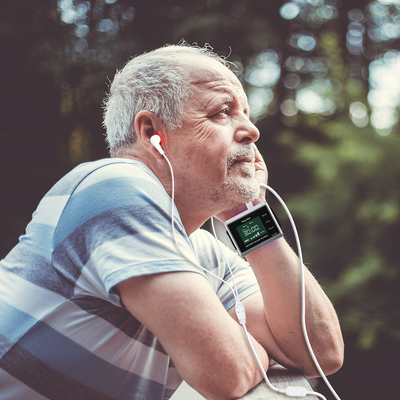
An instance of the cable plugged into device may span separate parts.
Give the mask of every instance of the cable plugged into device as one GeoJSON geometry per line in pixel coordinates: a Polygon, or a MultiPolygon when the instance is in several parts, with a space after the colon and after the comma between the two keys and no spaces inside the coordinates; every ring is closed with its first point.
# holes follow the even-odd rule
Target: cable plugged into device
{"type": "MultiPolygon", "coordinates": [[[[211,218],[211,222],[213,233],[221,252],[223,255],[233,281],[233,287],[225,280],[200,265],[189,257],[181,248],[178,243],[175,230],[174,211],[175,186],[173,169],[169,160],[160,146],[161,138],[157,135],[153,135],[150,139],[151,144],[163,155],[170,169],[172,185],[171,192],[171,220],[173,237],[177,247],[184,258],[204,271],[226,284],[232,292],[236,303],[235,308],[236,314],[245,334],[246,340],[267,386],[274,391],[285,395],[291,398],[303,398],[309,395],[313,395],[323,400],[327,400],[324,396],[318,392],[310,391],[303,387],[289,386],[284,389],[280,389],[275,387],[271,384],[255,350],[246,327],[246,317],[244,305],[240,301],[239,294],[230,264],[217,238],[213,218],[211,218]]],[[[301,302],[302,314],[301,318],[304,337],[306,341],[309,352],[317,368],[328,387],[336,399],[341,400],[330,384],[323,372],[316,358],[309,342],[305,321],[305,293],[304,270],[302,254],[300,242],[295,224],[289,210],[286,205],[277,193],[272,188],[265,184],[260,183],[260,186],[265,188],[273,194],[281,204],[286,212],[290,221],[295,235],[300,265],[301,277],[301,302]]],[[[252,208],[252,203],[247,203],[247,208],[252,208]]]]}

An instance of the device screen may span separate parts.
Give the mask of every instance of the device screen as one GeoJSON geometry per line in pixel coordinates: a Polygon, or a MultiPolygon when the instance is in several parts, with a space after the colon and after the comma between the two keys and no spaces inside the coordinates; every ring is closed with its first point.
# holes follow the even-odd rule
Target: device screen
{"type": "Polygon", "coordinates": [[[227,227],[237,245],[239,251],[245,255],[249,253],[249,250],[253,250],[264,245],[282,235],[281,231],[274,218],[273,218],[270,210],[264,202],[258,207],[238,216],[239,217],[228,221],[227,227]]]}
{"type": "Polygon", "coordinates": [[[249,244],[258,238],[266,234],[267,230],[262,222],[260,217],[258,216],[247,221],[243,224],[236,228],[244,244],[249,244]]]}

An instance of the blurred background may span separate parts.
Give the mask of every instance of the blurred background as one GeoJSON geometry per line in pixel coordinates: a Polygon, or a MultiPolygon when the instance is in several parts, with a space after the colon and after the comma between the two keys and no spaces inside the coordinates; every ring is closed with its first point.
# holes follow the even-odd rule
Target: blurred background
{"type": "MultiPolygon", "coordinates": [[[[262,134],[258,144],[269,168],[270,184],[286,201],[298,226],[306,262],[333,302],[341,320],[346,344],[346,359],[343,369],[329,379],[343,399],[359,400],[395,398],[398,384],[400,349],[400,133],[398,119],[400,104],[400,0],[133,0],[4,0],[0,2],[1,100],[0,155],[0,257],[4,257],[17,242],[40,199],[60,177],[79,163],[107,156],[101,117],[103,99],[114,73],[133,56],[168,43],[175,44],[182,40],[203,46],[207,43],[235,64],[235,70],[248,95],[253,118],[262,134]]],[[[270,198],[292,245],[291,229],[285,216],[270,198]]],[[[329,397],[322,383],[319,389],[329,397]]]]}

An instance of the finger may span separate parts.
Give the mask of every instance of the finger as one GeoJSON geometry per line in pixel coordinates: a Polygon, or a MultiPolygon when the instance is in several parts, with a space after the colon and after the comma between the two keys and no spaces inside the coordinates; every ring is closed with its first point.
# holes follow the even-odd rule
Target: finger
{"type": "Polygon", "coordinates": [[[251,145],[254,145],[255,157],[255,162],[256,170],[264,170],[266,174],[268,173],[266,164],[262,155],[255,144],[254,143],[251,145]]]}

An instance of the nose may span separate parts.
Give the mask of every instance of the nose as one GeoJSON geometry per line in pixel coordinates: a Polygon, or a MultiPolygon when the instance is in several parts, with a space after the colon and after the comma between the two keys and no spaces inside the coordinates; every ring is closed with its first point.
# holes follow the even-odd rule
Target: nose
{"type": "Polygon", "coordinates": [[[248,144],[256,142],[259,138],[260,137],[260,133],[258,129],[251,121],[247,116],[243,116],[243,119],[240,125],[239,125],[235,135],[236,137],[236,141],[240,143],[244,143],[248,144]]]}

